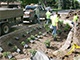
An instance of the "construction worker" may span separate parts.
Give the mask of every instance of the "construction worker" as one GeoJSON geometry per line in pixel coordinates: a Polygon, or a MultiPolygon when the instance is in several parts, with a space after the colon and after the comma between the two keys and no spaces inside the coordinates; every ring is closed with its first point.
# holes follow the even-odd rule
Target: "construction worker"
{"type": "Polygon", "coordinates": [[[47,10],[46,15],[46,21],[47,19],[46,24],[50,23],[50,19],[51,13],[49,10],[47,10]]]}
{"type": "Polygon", "coordinates": [[[40,23],[40,18],[39,14],[40,14],[38,5],[35,9],[35,15],[37,19],[37,21],[40,25],[41,21],[40,23]]]}
{"type": "Polygon", "coordinates": [[[53,29],[52,34],[54,38],[55,41],[56,39],[57,33],[56,32],[58,28],[58,23],[60,14],[58,14],[50,17],[52,24],[53,29]]]}
{"type": "Polygon", "coordinates": [[[75,25],[78,21],[78,16],[76,12],[73,17],[73,19],[72,24],[75,25]]]}

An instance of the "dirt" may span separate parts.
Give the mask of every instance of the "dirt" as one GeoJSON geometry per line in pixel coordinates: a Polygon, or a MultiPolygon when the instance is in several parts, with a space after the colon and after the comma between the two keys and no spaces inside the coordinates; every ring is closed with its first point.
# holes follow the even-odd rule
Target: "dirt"
{"type": "Polygon", "coordinates": [[[71,11],[66,15],[64,19],[73,20],[73,17],[76,12],[79,18],[80,21],[80,10],[73,10],[71,11]]]}
{"type": "MultiPolygon", "coordinates": [[[[57,57],[53,55],[53,51],[55,51],[59,49],[64,43],[66,39],[68,33],[63,31],[62,33],[57,36],[57,41],[54,41],[53,37],[52,36],[51,32],[47,33],[46,32],[46,31],[43,25],[42,26],[38,24],[34,24],[36,25],[31,25],[31,27],[26,27],[26,26],[23,28],[17,31],[14,31],[14,34],[13,32],[6,35],[7,36],[2,36],[5,38],[1,38],[1,46],[4,50],[5,51],[11,51],[14,56],[17,60],[20,59],[25,58],[27,58],[25,57],[30,58],[31,54],[30,51],[31,49],[36,50],[40,50],[44,52],[47,56],[51,58],[52,56],[52,58],[55,57],[55,58],[57,57]],[[26,43],[29,45],[29,48],[25,49],[23,47],[21,44],[21,42],[26,40],[26,39],[32,35],[39,34],[39,32],[42,32],[42,34],[46,33],[46,36],[42,36],[42,38],[39,38],[37,41],[36,39],[34,44],[30,43],[26,43]],[[14,53],[16,52],[12,50],[15,45],[19,47],[17,48],[20,48],[22,52],[23,53],[17,54],[19,53],[14,53]],[[50,46],[51,47],[47,48],[44,43],[46,40],[50,40],[50,46]],[[35,30],[28,34],[26,34],[26,32],[32,30],[34,27],[35,29],[35,30]],[[13,44],[9,46],[8,43],[10,42],[13,44]],[[24,49],[26,53],[23,52],[24,49]],[[40,27],[40,28],[37,27],[41,26],[40,27]],[[25,36],[23,36],[24,33],[25,36]],[[64,34],[65,33],[67,34],[64,34]]],[[[3,56],[0,60],[5,58],[3,56]]],[[[7,60],[6,58],[5,60],[7,60]]]]}
{"type": "MultiPolygon", "coordinates": [[[[25,26],[23,27],[22,25],[21,29],[17,30],[15,30],[15,31],[10,33],[6,35],[4,35],[1,37],[0,38],[0,45],[3,49],[4,50],[0,55],[0,60],[9,60],[9,59],[2,56],[3,52],[5,52],[10,51],[13,56],[13,58],[16,58],[13,60],[21,60],[19,59],[29,60],[31,56],[30,50],[40,50],[44,52],[49,58],[56,58],[58,60],[58,59],[61,60],[59,59],[64,60],[73,60],[74,57],[78,55],[79,55],[79,51],[80,50],[75,50],[78,51],[78,53],[74,52],[68,56],[61,56],[63,57],[53,55],[53,52],[57,50],[65,43],[67,36],[67,35],[69,31],[64,31],[64,26],[59,26],[62,28],[58,28],[63,31],[59,34],[58,33],[57,39],[55,42],[53,36],[52,38],[52,33],[51,32],[47,33],[43,25],[44,23],[42,25],[38,24],[28,25],[30,26],[25,26]],[[30,46],[28,48],[24,49],[24,48],[21,44],[22,41],[26,41],[26,39],[32,35],[39,34],[39,32],[42,32],[42,34],[46,33],[46,36],[42,36],[41,34],[42,38],[37,39],[39,40],[34,40],[34,43],[26,43],[30,46]],[[16,53],[18,52],[13,51],[13,47],[16,45],[19,49],[20,48],[22,52],[20,53],[16,53]],[[50,46],[51,47],[47,48],[44,43],[46,40],[50,40],[50,46]],[[31,33],[28,34],[25,32],[29,31],[31,33]],[[9,46],[8,43],[10,42],[12,45],[9,46]]],[[[79,33],[80,28],[78,26],[77,32],[78,30],[77,35],[78,40],[79,38],[80,31],[79,33]]],[[[65,53],[64,53],[65,55],[67,54],[65,53]]]]}

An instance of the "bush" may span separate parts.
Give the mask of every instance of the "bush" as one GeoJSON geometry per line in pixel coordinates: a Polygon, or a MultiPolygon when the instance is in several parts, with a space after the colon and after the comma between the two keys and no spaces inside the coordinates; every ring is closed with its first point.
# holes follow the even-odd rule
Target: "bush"
{"type": "Polygon", "coordinates": [[[38,37],[38,34],[35,34],[35,37],[38,37]]]}
{"type": "Polygon", "coordinates": [[[12,50],[15,51],[16,51],[18,47],[17,46],[13,46],[12,50]]]}
{"type": "Polygon", "coordinates": [[[29,31],[27,31],[26,34],[29,34],[29,31]]]}
{"type": "Polygon", "coordinates": [[[21,43],[21,45],[25,46],[23,45],[27,44],[23,41],[21,43]]]}
{"type": "Polygon", "coordinates": [[[50,40],[47,40],[43,43],[47,46],[45,47],[50,47],[50,40]]]}
{"type": "Polygon", "coordinates": [[[3,56],[6,57],[7,57],[7,52],[3,52],[3,56]]]}
{"type": "Polygon", "coordinates": [[[58,24],[59,22],[59,27],[63,27],[63,21],[59,21],[58,24]]]}
{"type": "Polygon", "coordinates": [[[41,33],[43,32],[39,32],[39,35],[43,34],[41,33]]]}
{"type": "Polygon", "coordinates": [[[16,58],[12,58],[9,60],[18,60],[16,58]]]}
{"type": "Polygon", "coordinates": [[[52,29],[50,27],[51,23],[47,24],[44,24],[44,29],[45,27],[46,32],[48,32],[52,29]]]}
{"type": "Polygon", "coordinates": [[[57,32],[57,33],[59,36],[62,32],[62,30],[58,29],[57,32]]]}
{"type": "Polygon", "coordinates": [[[70,28],[69,24],[66,24],[64,28],[64,32],[71,30],[70,29],[70,28]]]}
{"type": "Polygon", "coordinates": [[[32,55],[33,57],[36,53],[36,51],[34,49],[31,49],[30,52],[32,55]]]}
{"type": "Polygon", "coordinates": [[[35,38],[35,36],[31,35],[31,39],[34,40],[35,38]]]}
{"type": "Polygon", "coordinates": [[[31,38],[30,37],[26,39],[27,44],[29,41],[30,43],[31,38]]]}
{"type": "Polygon", "coordinates": [[[8,56],[9,54],[10,56],[11,52],[3,52],[3,56],[7,58],[8,56]]]}

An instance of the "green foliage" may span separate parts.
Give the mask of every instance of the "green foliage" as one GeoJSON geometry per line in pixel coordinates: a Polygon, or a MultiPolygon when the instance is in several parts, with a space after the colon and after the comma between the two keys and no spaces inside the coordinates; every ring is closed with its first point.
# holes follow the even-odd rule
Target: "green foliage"
{"type": "Polygon", "coordinates": [[[63,9],[68,9],[73,8],[71,9],[79,8],[80,7],[79,3],[80,4],[77,0],[63,0],[63,9]]]}
{"type": "Polygon", "coordinates": [[[36,50],[32,49],[31,48],[30,52],[32,55],[33,57],[36,53],[36,50]]]}
{"type": "Polygon", "coordinates": [[[12,58],[9,60],[18,60],[16,58],[12,58]]]}
{"type": "Polygon", "coordinates": [[[35,36],[33,35],[32,34],[30,38],[33,40],[35,39],[35,36]]]}
{"type": "Polygon", "coordinates": [[[29,34],[29,31],[27,31],[26,34],[29,34]]]}
{"type": "Polygon", "coordinates": [[[32,27],[32,31],[35,31],[37,29],[33,28],[32,27]]]}
{"type": "Polygon", "coordinates": [[[50,40],[47,40],[43,43],[47,46],[45,47],[50,47],[50,40]]]}
{"type": "Polygon", "coordinates": [[[30,43],[31,38],[30,37],[26,39],[27,44],[29,41],[30,43]]]}
{"type": "Polygon", "coordinates": [[[15,51],[16,51],[18,47],[16,46],[17,45],[13,46],[12,50],[15,51]]]}
{"type": "Polygon", "coordinates": [[[39,3],[45,6],[46,4],[46,6],[50,6],[56,8],[71,9],[69,8],[79,8],[80,7],[79,3],[80,4],[77,0],[0,0],[0,1],[5,2],[7,1],[8,2],[6,3],[11,2],[17,1],[21,3],[21,6],[25,7],[27,5],[32,3],[36,4],[34,3],[38,3],[41,2],[39,3]],[[46,2],[46,3],[45,4],[45,2],[46,2]]]}
{"type": "Polygon", "coordinates": [[[64,31],[69,31],[70,29],[70,28],[69,24],[66,24],[64,28],[64,31]]]}
{"type": "Polygon", "coordinates": [[[62,30],[58,29],[57,31],[57,35],[58,33],[60,35],[62,32],[62,30]]]}
{"type": "Polygon", "coordinates": [[[3,52],[3,56],[6,57],[8,57],[9,54],[11,54],[11,52],[3,52]]]}
{"type": "Polygon", "coordinates": [[[7,52],[3,52],[3,56],[6,57],[7,57],[7,52]]]}
{"type": "Polygon", "coordinates": [[[51,24],[45,24],[44,26],[46,30],[46,32],[49,32],[50,30],[49,25],[51,24]]]}
{"type": "Polygon", "coordinates": [[[41,33],[43,32],[39,32],[39,35],[43,34],[41,33]]]}
{"type": "Polygon", "coordinates": [[[27,44],[23,41],[21,43],[21,45],[25,46],[23,45],[27,44]]]}
{"type": "Polygon", "coordinates": [[[38,34],[35,34],[35,37],[38,37],[38,34]]]}
{"type": "Polygon", "coordinates": [[[59,22],[59,27],[62,27],[63,25],[63,21],[59,21],[58,24],[59,22]]]}
{"type": "Polygon", "coordinates": [[[24,7],[29,4],[34,3],[38,3],[38,0],[18,0],[20,1],[22,6],[24,7]]]}

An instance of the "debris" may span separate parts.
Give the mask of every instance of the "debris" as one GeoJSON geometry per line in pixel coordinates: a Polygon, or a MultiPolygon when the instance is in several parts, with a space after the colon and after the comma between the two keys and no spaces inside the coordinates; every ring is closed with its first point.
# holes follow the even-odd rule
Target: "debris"
{"type": "Polygon", "coordinates": [[[49,60],[49,58],[41,51],[37,51],[33,58],[33,60],[49,60]]]}

